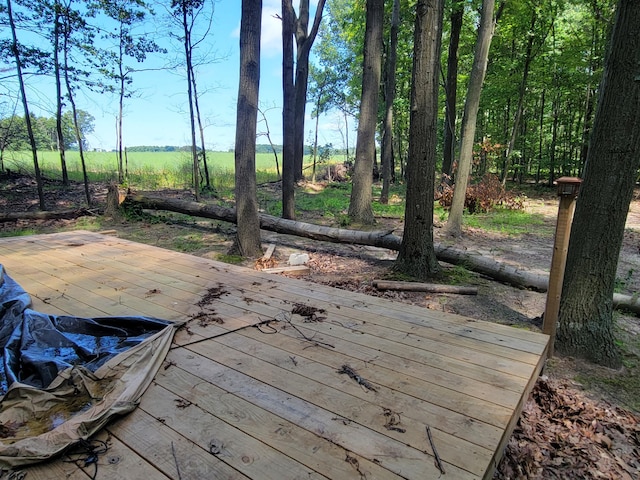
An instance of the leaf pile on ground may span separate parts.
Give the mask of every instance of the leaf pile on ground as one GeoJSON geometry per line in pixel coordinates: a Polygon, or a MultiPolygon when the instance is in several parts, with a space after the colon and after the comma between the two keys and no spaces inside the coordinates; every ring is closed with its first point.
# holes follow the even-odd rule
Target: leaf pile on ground
{"type": "Polygon", "coordinates": [[[550,479],[603,479],[630,480],[640,478],[640,418],[625,410],[602,401],[594,401],[563,381],[541,377],[536,384],[529,399],[524,408],[518,424],[508,444],[503,458],[494,477],[499,480],[550,479]]]}

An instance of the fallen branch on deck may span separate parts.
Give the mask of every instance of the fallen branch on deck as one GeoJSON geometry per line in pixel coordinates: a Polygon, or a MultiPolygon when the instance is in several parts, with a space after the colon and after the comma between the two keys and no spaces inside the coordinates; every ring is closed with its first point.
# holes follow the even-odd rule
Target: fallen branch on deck
{"type": "Polygon", "coordinates": [[[479,290],[475,287],[465,286],[459,286],[436,284],[430,284],[417,282],[397,281],[375,280],[374,279],[373,284],[377,289],[382,290],[416,291],[420,292],[439,293],[449,293],[465,295],[477,295],[479,290]]]}
{"type": "MultiPolygon", "coordinates": [[[[403,238],[393,234],[393,231],[373,231],[369,232],[327,227],[260,214],[260,225],[262,229],[279,233],[299,236],[327,242],[367,245],[398,251],[403,238]]],[[[470,270],[490,277],[501,282],[524,288],[545,292],[548,287],[548,275],[531,273],[507,264],[501,263],[473,252],[459,250],[453,247],[435,243],[434,246],[437,258],[441,261],[455,265],[461,265],[470,270]]],[[[132,194],[128,194],[124,202],[147,209],[164,210],[195,216],[236,223],[236,214],[234,209],[177,199],[168,199],[132,194]]],[[[640,316],[640,299],[638,295],[630,296],[614,294],[613,298],[614,308],[628,310],[640,316]]]]}

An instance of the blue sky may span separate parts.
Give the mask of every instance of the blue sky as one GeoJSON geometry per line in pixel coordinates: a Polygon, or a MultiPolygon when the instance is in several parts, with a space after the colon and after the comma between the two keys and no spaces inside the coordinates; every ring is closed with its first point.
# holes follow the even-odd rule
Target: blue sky
{"type": "MultiPolygon", "coordinates": [[[[207,126],[205,133],[207,148],[218,150],[233,148],[235,136],[236,104],[238,90],[240,5],[240,0],[218,0],[215,6],[214,25],[200,51],[209,51],[208,61],[198,68],[198,83],[200,92],[207,92],[201,97],[200,104],[207,126]]],[[[125,100],[124,131],[124,145],[185,145],[191,142],[186,111],[186,79],[182,73],[155,70],[133,74],[134,97],[125,100]]],[[[281,107],[282,103],[281,80],[281,22],[273,16],[280,12],[280,0],[264,0],[261,49],[260,107],[266,112],[273,143],[282,143],[281,107]]],[[[89,111],[95,118],[95,132],[89,136],[90,148],[115,149],[115,127],[117,108],[117,98],[107,95],[83,94],[78,96],[78,107],[89,111]]],[[[338,115],[321,116],[320,144],[332,142],[336,148],[343,147],[338,125],[342,121],[338,115]]],[[[40,114],[53,115],[53,97],[42,94],[42,86],[35,85],[30,95],[41,107],[40,114]]],[[[167,57],[152,53],[146,63],[134,65],[141,68],[158,68],[167,63],[167,57]]],[[[307,105],[306,139],[316,123],[308,117],[312,105],[307,105]]],[[[266,131],[265,122],[259,122],[258,133],[266,131]]],[[[265,136],[258,138],[258,143],[269,143],[265,136]]],[[[167,28],[159,25],[145,27],[149,29],[167,28]]],[[[356,137],[350,132],[351,139],[356,137]]]]}

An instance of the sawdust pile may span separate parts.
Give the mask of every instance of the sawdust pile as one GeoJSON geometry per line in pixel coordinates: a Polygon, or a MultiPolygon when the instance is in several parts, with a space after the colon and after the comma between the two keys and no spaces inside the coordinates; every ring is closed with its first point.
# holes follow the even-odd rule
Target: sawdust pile
{"type": "Polygon", "coordinates": [[[640,418],[621,408],[587,398],[579,390],[559,381],[541,376],[524,408],[519,422],[509,442],[494,479],[522,480],[527,479],[602,479],[631,480],[640,478],[640,418]]]}

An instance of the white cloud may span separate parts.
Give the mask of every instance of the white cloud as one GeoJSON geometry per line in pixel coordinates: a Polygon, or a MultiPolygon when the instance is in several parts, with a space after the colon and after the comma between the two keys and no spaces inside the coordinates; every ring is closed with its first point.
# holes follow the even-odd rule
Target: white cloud
{"type": "MultiPolygon", "coordinates": [[[[279,17],[281,13],[281,5],[279,0],[267,0],[263,2],[261,34],[261,51],[263,57],[270,58],[280,56],[282,51],[281,20],[275,16],[279,17]]],[[[240,24],[239,22],[231,34],[232,38],[239,38],[240,30],[240,24]]]]}

